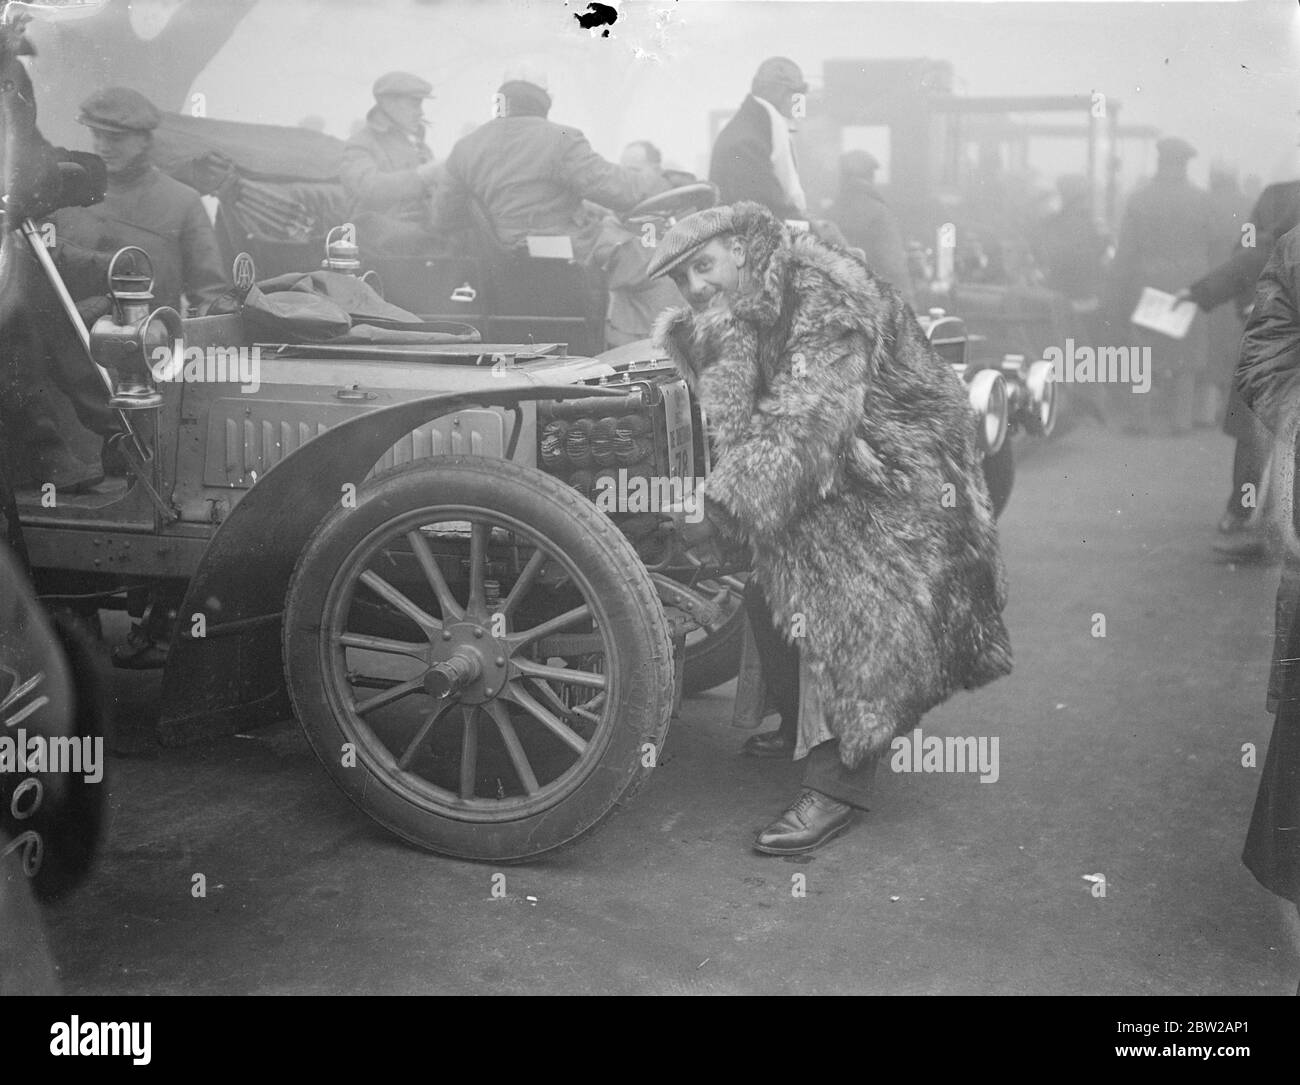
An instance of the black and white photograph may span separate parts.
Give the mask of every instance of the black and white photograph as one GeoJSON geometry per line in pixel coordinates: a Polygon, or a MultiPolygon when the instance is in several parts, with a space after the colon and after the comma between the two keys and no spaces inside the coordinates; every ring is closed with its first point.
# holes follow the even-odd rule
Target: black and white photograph
{"type": "Polygon", "coordinates": [[[1297,0],[0,0],[0,994],[26,997],[35,1052],[164,1068],[164,1018],[199,996],[875,996],[872,1014],[963,1016],[1072,995],[1098,1020],[1059,1027],[1106,1060],[1250,1061],[1300,993],[1300,12],[1297,0]]]}

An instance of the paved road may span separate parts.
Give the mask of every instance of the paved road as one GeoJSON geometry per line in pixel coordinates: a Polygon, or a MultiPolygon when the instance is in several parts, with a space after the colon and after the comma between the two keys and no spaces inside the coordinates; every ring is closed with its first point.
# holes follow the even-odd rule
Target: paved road
{"type": "Polygon", "coordinates": [[[327,780],[291,722],[187,751],[148,751],[115,759],[112,831],[101,868],[83,892],[49,915],[51,939],[68,992],[175,993],[507,993],[1293,993],[1300,967],[1296,913],[1254,883],[1239,858],[1260,769],[1241,767],[1243,743],[1266,744],[1271,719],[1262,711],[1276,569],[1218,563],[1209,550],[1230,444],[1218,434],[1150,442],[1084,429],[1025,455],[1002,533],[1013,593],[1007,617],[1018,659],[1014,675],[929,714],[925,734],[998,738],[1000,778],[881,771],[875,808],[856,829],[820,853],[795,862],[752,854],[748,841],[797,791],[798,767],[736,757],[743,734],[729,727],[731,686],[688,702],[651,783],[631,807],[583,845],[546,862],[504,868],[506,898],[491,897],[493,867],[434,858],[401,845],[355,811],[327,780]],[[206,875],[207,898],[191,896],[193,874],[206,875]],[[1105,897],[1093,896],[1091,874],[1105,875],[1105,897]],[[804,875],[807,896],[793,896],[794,875],[804,875]],[[1096,613],[1105,616],[1105,638],[1093,637],[1096,613]]]}

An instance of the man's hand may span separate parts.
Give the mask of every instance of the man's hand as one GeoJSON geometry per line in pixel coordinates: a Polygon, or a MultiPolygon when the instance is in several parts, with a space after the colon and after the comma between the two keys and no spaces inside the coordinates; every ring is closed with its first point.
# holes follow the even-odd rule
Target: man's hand
{"type": "Polygon", "coordinates": [[[687,514],[676,510],[672,515],[675,529],[684,546],[688,549],[694,549],[712,543],[717,537],[717,533],[708,517],[699,517],[693,520],[687,518],[687,514]]]}
{"type": "Polygon", "coordinates": [[[743,566],[744,558],[736,551],[736,545],[709,515],[701,516],[697,510],[687,514],[680,507],[663,511],[672,517],[672,529],[690,557],[706,568],[717,569],[743,566]]]}

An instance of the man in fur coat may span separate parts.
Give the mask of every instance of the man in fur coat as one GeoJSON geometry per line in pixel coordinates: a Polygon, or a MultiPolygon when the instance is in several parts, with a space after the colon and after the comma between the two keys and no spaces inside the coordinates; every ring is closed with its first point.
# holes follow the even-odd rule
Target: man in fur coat
{"type": "MultiPolygon", "coordinates": [[[[1001,618],[1006,587],[991,507],[975,448],[975,431],[965,390],[949,365],[930,350],[912,312],[893,289],[847,251],[790,230],[759,204],[742,202],[689,215],[664,236],[648,271],[671,275],[692,308],[667,311],[658,322],[655,336],[689,380],[707,415],[717,452],[706,490],[706,515],[689,544],[712,532],[749,549],[752,577],[781,639],[757,636],[798,653],[822,711],[801,717],[796,758],[808,754],[803,792],[754,842],[760,852],[784,854],[813,850],[846,828],[865,801],[876,762],[895,735],[915,727],[924,712],[960,689],[978,687],[1011,670],[1010,642],[1001,618]]],[[[771,655],[763,661],[767,679],[792,669],[771,655]]]]}

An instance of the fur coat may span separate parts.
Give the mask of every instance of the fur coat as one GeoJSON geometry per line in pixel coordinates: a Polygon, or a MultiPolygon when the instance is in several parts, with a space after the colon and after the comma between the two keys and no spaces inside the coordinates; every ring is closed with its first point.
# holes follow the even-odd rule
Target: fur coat
{"type": "Polygon", "coordinates": [[[849,768],[886,749],[893,738],[958,689],[977,687],[1011,671],[1011,649],[1001,616],[1006,590],[992,509],[975,446],[975,430],[965,388],[950,366],[930,349],[910,308],[895,290],[846,252],[789,230],[756,203],[734,205],[755,278],[727,312],[669,311],[657,323],[656,339],[685,374],[706,412],[717,452],[705,492],[733,533],[748,544],[755,576],[787,641],[800,644],[842,759],[849,768]]]}

